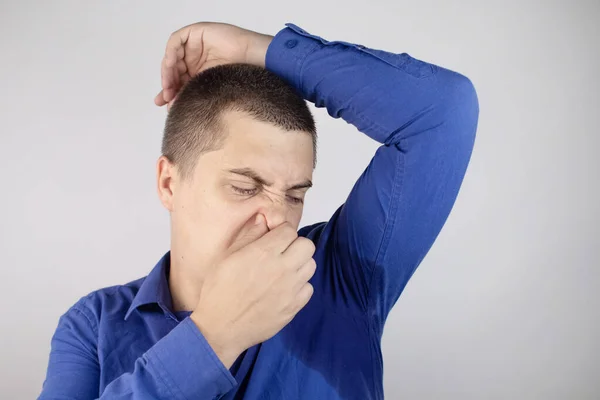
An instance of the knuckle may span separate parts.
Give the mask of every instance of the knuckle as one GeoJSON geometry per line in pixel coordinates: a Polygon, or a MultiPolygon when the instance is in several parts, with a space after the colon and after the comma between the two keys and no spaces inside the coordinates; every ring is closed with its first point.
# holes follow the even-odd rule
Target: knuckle
{"type": "Polygon", "coordinates": [[[305,287],[306,289],[306,297],[308,301],[312,296],[314,293],[314,288],[312,284],[308,283],[307,282],[305,287]]]}
{"type": "Polygon", "coordinates": [[[282,234],[292,237],[297,237],[297,232],[292,225],[286,222],[282,228],[282,234]]]}
{"type": "Polygon", "coordinates": [[[312,278],[314,275],[316,271],[316,266],[312,265],[312,262],[310,265],[306,267],[304,275],[301,279],[305,282],[303,283],[308,283],[312,278]]]}
{"type": "Polygon", "coordinates": [[[247,247],[250,251],[251,249],[249,256],[257,260],[263,260],[269,256],[271,254],[270,247],[267,246],[263,244],[256,244],[252,243],[247,247]]]}
{"type": "Polygon", "coordinates": [[[302,237],[302,238],[297,239],[302,241],[302,245],[304,250],[308,253],[312,254],[315,252],[316,248],[316,247],[313,241],[307,238],[302,237]]]}

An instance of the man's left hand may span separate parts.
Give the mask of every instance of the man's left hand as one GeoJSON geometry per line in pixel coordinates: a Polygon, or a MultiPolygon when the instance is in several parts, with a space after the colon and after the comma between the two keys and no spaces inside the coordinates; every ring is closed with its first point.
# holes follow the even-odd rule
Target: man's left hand
{"type": "Polygon", "coordinates": [[[200,22],[183,27],[172,34],[168,40],[165,53],[161,67],[161,80],[162,90],[155,98],[155,105],[162,106],[166,104],[170,107],[180,89],[194,76],[204,70],[218,65],[230,63],[248,63],[265,67],[265,58],[267,49],[273,37],[248,30],[230,24],[209,22],[200,22]]]}

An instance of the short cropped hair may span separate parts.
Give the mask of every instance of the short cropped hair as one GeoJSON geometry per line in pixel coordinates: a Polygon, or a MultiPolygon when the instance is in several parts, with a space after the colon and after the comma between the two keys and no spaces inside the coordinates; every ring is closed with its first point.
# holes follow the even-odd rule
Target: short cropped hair
{"type": "Polygon", "coordinates": [[[260,121],[269,123],[289,131],[304,131],[312,136],[314,160],[316,164],[316,150],[317,138],[315,122],[305,100],[289,85],[280,77],[264,68],[248,64],[236,63],[217,66],[203,71],[191,79],[183,88],[174,102],[168,114],[164,129],[161,154],[177,167],[180,175],[184,181],[192,178],[194,169],[201,154],[208,151],[217,150],[222,146],[225,138],[221,117],[225,111],[241,111],[260,121]]]}

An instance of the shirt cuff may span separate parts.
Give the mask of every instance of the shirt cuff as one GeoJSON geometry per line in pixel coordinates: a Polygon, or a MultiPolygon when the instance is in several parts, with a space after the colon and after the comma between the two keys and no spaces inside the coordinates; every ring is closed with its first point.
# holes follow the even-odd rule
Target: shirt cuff
{"type": "Polygon", "coordinates": [[[200,395],[212,398],[226,393],[236,386],[237,382],[228,369],[225,367],[193,321],[188,317],[181,322],[162,339],[155,344],[146,354],[149,364],[153,365],[155,369],[171,392],[178,395],[183,399],[195,398],[200,395]]]}
{"type": "Polygon", "coordinates": [[[307,56],[321,47],[325,40],[317,36],[308,33],[299,27],[290,23],[285,23],[286,27],[277,33],[271,42],[267,50],[265,61],[266,69],[270,70],[285,80],[295,88],[300,88],[300,69],[307,56]]]}
{"type": "Polygon", "coordinates": [[[368,48],[363,45],[340,40],[329,41],[319,36],[311,34],[296,25],[292,23],[285,23],[286,27],[278,32],[273,39],[267,49],[265,60],[265,67],[285,80],[303,95],[307,89],[303,87],[302,80],[302,67],[307,58],[316,51],[325,47],[334,47],[339,46],[343,48],[351,48],[359,52],[371,55],[389,64],[395,66],[399,63],[404,62],[406,54],[398,55],[378,50],[368,48]],[[403,60],[398,60],[399,56],[403,60]]]}

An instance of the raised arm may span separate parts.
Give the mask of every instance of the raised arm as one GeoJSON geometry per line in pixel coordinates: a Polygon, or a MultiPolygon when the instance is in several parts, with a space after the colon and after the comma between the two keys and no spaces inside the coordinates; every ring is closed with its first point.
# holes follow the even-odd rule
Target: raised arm
{"type": "Polygon", "coordinates": [[[332,242],[343,288],[365,310],[374,315],[378,326],[382,328],[386,318],[408,281],[431,247],[443,226],[455,201],[471,156],[478,118],[478,99],[471,81],[461,74],[416,59],[405,53],[396,54],[340,41],[328,41],[308,33],[295,25],[287,24],[287,28],[279,32],[270,44],[266,58],[266,67],[284,78],[317,107],[325,107],[332,117],[343,119],[382,145],[356,183],[345,203],[326,226],[323,235],[332,242]]]}

